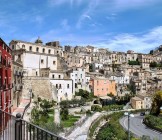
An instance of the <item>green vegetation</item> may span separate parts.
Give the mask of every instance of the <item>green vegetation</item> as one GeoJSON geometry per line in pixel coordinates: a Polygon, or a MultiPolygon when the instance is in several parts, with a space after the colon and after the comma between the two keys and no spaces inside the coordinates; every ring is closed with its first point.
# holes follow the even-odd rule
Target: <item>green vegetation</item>
{"type": "Polygon", "coordinates": [[[93,69],[92,64],[89,64],[89,72],[93,72],[93,69]]]}
{"type": "Polygon", "coordinates": [[[76,99],[68,100],[61,101],[60,104],[61,108],[65,108],[76,107],[85,105],[85,99],[83,98],[80,100],[76,99]]]}
{"type": "Polygon", "coordinates": [[[119,140],[119,139],[123,140],[127,140],[127,134],[122,127],[119,122],[119,120],[123,115],[123,113],[121,112],[119,113],[115,113],[111,115],[108,116],[109,122],[105,124],[99,132],[96,138],[96,140],[119,140]]]}
{"type": "Polygon", "coordinates": [[[140,65],[140,62],[138,60],[134,61],[130,61],[130,59],[128,63],[130,65],[140,65]]]}
{"type": "Polygon", "coordinates": [[[91,139],[96,129],[99,125],[102,120],[103,120],[105,116],[101,116],[103,117],[97,118],[98,119],[94,121],[91,125],[89,131],[89,136],[91,139]]]}
{"type": "Polygon", "coordinates": [[[67,115],[67,119],[62,120],[61,122],[62,126],[66,128],[69,127],[73,126],[75,122],[77,122],[79,120],[80,116],[77,116],[67,115]]]}
{"type": "Polygon", "coordinates": [[[121,110],[123,109],[124,105],[119,105],[113,104],[115,105],[103,106],[103,110],[108,111],[121,110]]]}
{"type": "Polygon", "coordinates": [[[31,112],[31,121],[32,123],[42,127],[43,128],[48,129],[46,130],[50,131],[54,133],[57,133],[61,131],[62,129],[62,127],[57,126],[54,122],[54,108],[53,108],[55,104],[56,103],[52,100],[53,101],[49,101],[44,99],[42,100],[39,96],[36,101],[34,101],[35,106],[34,107],[31,112]]]}
{"type": "Polygon", "coordinates": [[[79,92],[75,92],[75,96],[80,96],[87,101],[92,101],[94,97],[95,98],[96,98],[92,92],[89,92],[85,90],[81,89],[79,89],[79,92]]]}
{"type": "Polygon", "coordinates": [[[153,49],[152,51],[151,49],[149,54],[153,55],[153,49]]]}
{"type": "Polygon", "coordinates": [[[144,120],[144,123],[148,126],[152,128],[162,132],[162,118],[160,117],[155,116],[151,115],[147,115],[144,120]]]}
{"type": "Polygon", "coordinates": [[[100,112],[102,111],[102,107],[101,107],[98,105],[92,105],[91,107],[91,111],[100,112]]]}
{"type": "Polygon", "coordinates": [[[63,120],[63,121],[68,119],[68,117],[69,113],[68,108],[61,108],[60,114],[61,116],[61,120],[63,120]]]}
{"type": "Polygon", "coordinates": [[[162,64],[155,62],[151,62],[150,65],[150,67],[154,68],[158,67],[162,67],[162,64]]]}
{"type": "Polygon", "coordinates": [[[153,97],[153,101],[152,106],[150,114],[151,112],[151,114],[156,116],[160,114],[160,108],[162,105],[162,91],[159,91],[155,93],[153,97]]]}

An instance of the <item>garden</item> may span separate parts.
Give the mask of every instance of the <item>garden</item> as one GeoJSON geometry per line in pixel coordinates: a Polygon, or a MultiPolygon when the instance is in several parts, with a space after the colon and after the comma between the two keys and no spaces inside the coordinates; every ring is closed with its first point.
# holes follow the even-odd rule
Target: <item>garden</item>
{"type": "Polygon", "coordinates": [[[62,131],[63,129],[62,127],[55,124],[54,121],[54,106],[56,102],[52,100],[50,101],[45,99],[41,99],[39,96],[35,102],[34,100],[34,106],[31,112],[31,117],[30,121],[34,124],[35,124],[54,133],[58,133],[62,131]]]}

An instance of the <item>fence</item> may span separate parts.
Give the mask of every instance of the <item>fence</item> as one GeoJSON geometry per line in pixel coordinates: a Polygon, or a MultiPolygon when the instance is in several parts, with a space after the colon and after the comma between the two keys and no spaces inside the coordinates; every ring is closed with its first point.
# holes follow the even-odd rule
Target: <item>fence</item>
{"type": "Polygon", "coordinates": [[[8,113],[1,110],[0,111],[0,140],[65,140],[65,139],[54,134],[40,127],[26,121],[22,119],[20,114],[17,114],[16,117],[8,113]]]}

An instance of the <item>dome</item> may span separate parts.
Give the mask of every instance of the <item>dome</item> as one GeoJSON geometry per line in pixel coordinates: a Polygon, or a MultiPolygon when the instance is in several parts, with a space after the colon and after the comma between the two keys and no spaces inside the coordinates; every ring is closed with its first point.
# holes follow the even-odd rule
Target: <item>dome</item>
{"type": "Polygon", "coordinates": [[[35,42],[35,43],[40,44],[42,44],[43,43],[41,39],[40,38],[39,36],[38,38],[35,42]]]}

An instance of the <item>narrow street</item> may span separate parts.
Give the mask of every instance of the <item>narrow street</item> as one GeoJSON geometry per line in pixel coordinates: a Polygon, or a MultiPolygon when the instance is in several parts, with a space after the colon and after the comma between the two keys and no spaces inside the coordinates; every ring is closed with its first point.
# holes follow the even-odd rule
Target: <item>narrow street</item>
{"type": "Polygon", "coordinates": [[[66,138],[69,140],[86,140],[88,131],[91,124],[91,123],[101,115],[102,114],[98,112],[94,114],[85,121],[85,122],[81,127],[79,126],[66,138]]]}

